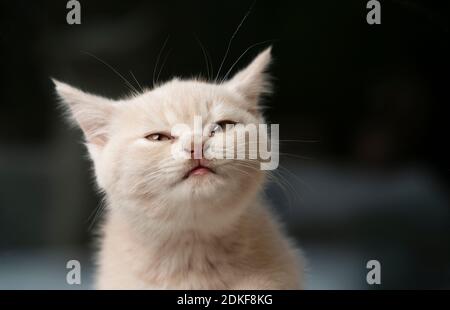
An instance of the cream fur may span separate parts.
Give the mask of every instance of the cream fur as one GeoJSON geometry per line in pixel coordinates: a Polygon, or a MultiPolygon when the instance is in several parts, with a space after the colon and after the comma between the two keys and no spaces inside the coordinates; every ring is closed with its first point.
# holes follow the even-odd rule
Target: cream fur
{"type": "MultiPolygon", "coordinates": [[[[195,80],[173,80],[156,88],[122,100],[115,101],[85,93],[61,82],[55,81],[56,89],[71,116],[84,132],[88,149],[94,165],[97,182],[106,197],[108,208],[103,229],[98,263],[97,288],[104,289],[302,289],[303,268],[300,255],[283,234],[277,222],[261,197],[265,176],[255,161],[211,160],[210,164],[215,173],[199,177],[183,178],[195,163],[190,159],[174,159],[169,152],[173,143],[183,143],[177,139],[166,141],[150,141],[144,136],[157,132],[170,132],[172,125],[183,123],[191,125],[194,116],[200,116],[204,124],[225,120],[232,120],[245,124],[263,123],[264,119],[258,107],[261,95],[271,90],[265,71],[271,60],[271,51],[267,48],[246,68],[229,81],[218,84],[195,80]]],[[[223,137],[223,133],[212,136],[203,136],[204,141],[213,144],[223,137]]]]}

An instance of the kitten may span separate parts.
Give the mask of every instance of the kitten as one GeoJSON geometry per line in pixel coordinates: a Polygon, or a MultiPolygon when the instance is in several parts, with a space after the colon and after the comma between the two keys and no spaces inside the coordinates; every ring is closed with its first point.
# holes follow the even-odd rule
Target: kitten
{"type": "Polygon", "coordinates": [[[115,101],[83,92],[66,84],[54,80],[56,90],[73,119],[84,132],[87,148],[93,163],[98,186],[105,193],[108,209],[102,231],[101,247],[98,260],[97,288],[102,289],[300,289],[303,284],[303,270],[301,257],[285,236],[261,196],[265,175],[255,160],[205,159],[191,159],[192,148],[186,148],[188,159],[175,159],[171,154],[171,147],[184,142],[170,131],[175,124],[191,124],[197,115],[212,129],[200,137],[202,151],[206,153],[205,145],[221,139],[233,131],[232,124],[259,124],[264,122],[259,103],[261,96],[271,90],[266,70],[271,60],[270,47],[257,56],[252,63],[229,80],[221,83],[175,79],[160,86],[129,98],[115,101]]]}

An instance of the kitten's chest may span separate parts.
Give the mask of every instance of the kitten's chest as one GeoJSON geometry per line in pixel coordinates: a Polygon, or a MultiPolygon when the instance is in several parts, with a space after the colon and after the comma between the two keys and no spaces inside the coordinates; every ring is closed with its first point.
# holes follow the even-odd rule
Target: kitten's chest
{"type": "Polygon", "coordinates": [[[251,239],[240,230],[236,230],[231,233],[219,236],[201,235],[195,231],[184,231],[180,234],[171,233],[164,235],[148,234],[146,238],[138,238],[128,229],[118,230],[116,225],[105,233],[99,257],[98,287],[105,288],[160,289],[225,289],[233,287],[236,281],[252,272],[251,255],[251,239]]]}
{"type": "Polygon", "coordinates": [[[153,285],[168,289],[225,289],[229,288],[233,285],[234,279],[239,272],[242,276],[243,270],[242,251],[238,250],[238,243],[232,242],[225,240],[206,241],[190,236],[184,236],[176,244],[168,245],[149,256],[148,265],[143,273],[139,275],[142,280],[152,286],[153,285]]]}

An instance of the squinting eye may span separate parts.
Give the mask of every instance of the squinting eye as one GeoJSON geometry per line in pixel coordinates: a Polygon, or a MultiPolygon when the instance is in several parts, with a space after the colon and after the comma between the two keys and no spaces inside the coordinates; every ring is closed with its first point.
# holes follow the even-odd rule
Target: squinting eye
{"type": "Polygon", "coordinates": [[[161,133],[155,133],[153,134],[147,135],[145,138],[151,141],[164,141],[171,140],[172,138],[171,136],[161,133]]]}
{"type": "Polygon", "coordinates": [[[221,132],[234,127],[237,123],[237,122],[232,121],[228,120],[223,120],[212,125],[210,135],[211,137],[215,135],[215,133],[221,132]]]}

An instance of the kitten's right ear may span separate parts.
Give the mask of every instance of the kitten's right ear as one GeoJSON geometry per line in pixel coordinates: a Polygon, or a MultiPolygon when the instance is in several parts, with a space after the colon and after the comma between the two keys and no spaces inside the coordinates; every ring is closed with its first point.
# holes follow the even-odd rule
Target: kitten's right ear
{"type": "Polygon", "coordinates": [[[108,132],[107,128],[112,114],[115,108],[115,102],[106,98],[90,94],[82,91],[62,82],[52,79],[55,86],[56,91],[64,106],[68,111],[71,119],[73,119],[83,131],[87,142],[98,146],[102,146],[106,143],[108,136],[108,132]]]}

